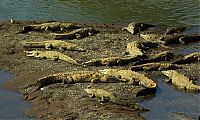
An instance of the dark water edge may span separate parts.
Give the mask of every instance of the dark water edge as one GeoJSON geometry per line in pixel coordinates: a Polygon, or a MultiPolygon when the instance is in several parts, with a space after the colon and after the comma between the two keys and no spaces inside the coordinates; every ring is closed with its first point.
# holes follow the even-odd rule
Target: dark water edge
{"type": "Polygon", "coordinates": [[[198,118],[200,115],[200,94],[198,93],[185,93],[187,92],[177,90],[175,87],[164,82],[165,80],[164,78],[157,76],[155,79],[158,84],[158,87],[155,96],[149,96],[149,98],[143,101],[142,104],[145,108],[150,109],[150,111],[142,114],[146,119],[147,120],[177,120],[175,115],[173,114],[174,112],[183,113],[193,120],[198,120],[198,118]]]}
{"type": "MultiPolygon", "coordinates": [[[[34,120],[34,119],[27,116],[25,112],[26,110],[27,109],[31,107],[31,104],[21,100],[20,97],[21,95],[15,92],[11,91],[1,88],[0,89],[0,120],[9,120],[13,119],[24,120],[34,120]]],[[[7,80],[11,79],[14,76],[8,72],[7,72],[0,70],[0,84],[1,84],[7,80]]]]}

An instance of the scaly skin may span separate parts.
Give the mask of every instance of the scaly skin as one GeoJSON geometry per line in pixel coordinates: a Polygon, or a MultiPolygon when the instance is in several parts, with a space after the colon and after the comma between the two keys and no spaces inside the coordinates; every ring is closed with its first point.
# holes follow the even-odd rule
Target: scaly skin
{"type": "Polygon", "coordinates": [[[66,50],[81,51],[86,51],[82,48],[81,48],[74,44],[66,41],[58,40],[46,40],[48,41],[33,42],[25,42],[23,43],[23,47],[34,48],[42,48],[51,49],[53,48],[62,50],[66,50]]]}
{"type": "Polygon", "coordinates": [[[164,70],[170,70],[179,68],[177,65],[168,63],[147,63],[145,64],[133,66],[132,65],[131,70],[136,71],[144,71],[142,70],[147,71],[164,70]]]}
{"type": "Polygon", "coordinates": [[[138,56],[125,56],[123,57],[110,57],[106,58],[92,59],[89,61],[83,63],[83,65],[88,66],[105,66],[103,65],[108,66],[113,66],[122,65],[126,65],[138,59],[140,57],[138,56]]]}
{"type": "Polygon", "coordinates": [[[54,35],[56,40],[57,39],[74,39],[87,37],[87,36],[95,34],[99,32],[99,31],[92,28],[79,28],[81,29],[77,29],[67,33],[55,33],[54,35]]]}
{"type": "Polygon", "coordinates": [[[196,52],[185,56],[181,59],[177,61],[173,62],[176,64],[188,64],[196,61],[200,61],[200,52],[196,52]]]}
{"type": "Polygon", "coordinates": [[[100,98],[102,102],[106,101],[111,102],[115,104],[123,106],[130,107],[134,109],[145,111],[146,111],[148,110],[144,108],[137,104],[131,104],[121,100],[122,99],[120,99],[115,95],[109,92],[102,89],[84,89],[90,96],[91,97],[95,97],[100,98]]]}
{"type": "Polygon", "coordinates": [[[187,77],[182,74],[181,74],[174,70],[169,70],[167,71],[162,71],[163,74],[167,76],[170,80],[169,82],[170,82],[176,86],[180,89],[191,91],[195,91],[199,92],[200,90],[200,86],[193,84],[192,80],[191,80],[187,77]]]}
{"type": "Polygon", "coordinates": [[[165,44],[167,44],[180,43],[179,38],[183,37],[185,35],[180,34],[168,35],[157,34],[153,34],[149,33],[151,34],[140,34],[140,38],[141,37],[146,40],[149,41],[155,41],[165,44]]]}
{"type": "Polygon", "coordinates": [[[143,74],[141,73],[135,72],[131,70],[127,70],[115,69],[106,69],[102,70],[98,70],[102,73],[109,76],[113,76],[117,78],[121,79],[121,81],[125,81],[130,83],[131,84],[141,85],[142,86],[146,88],[151,88],[155,89],[157,85],[155,82],[143,74]]]}
{"type": "Polygon", "coordinates": [[[25,56],[38,58],[45,59],[43,58],[54,60],[62,60],[72,64],[78,65],[82,65],[80,64],[72,58],[60,52],[54,51],[26,51],[27,55],[25,56]]]}
{"type": "Polygon", "coordinates": [[[65,84],[80,83],[85,83],[92,82],[94,83],[103,82],[107,83],[112,82],[123,82],[118,79],[112,76],[105,75],[97,71],[71,71],[73,72],[56,73],[58,74],[49,75],[40,79],[35,83],[24,87],[22,91],[25,94],[31,92],[33,92],[42,88],[48,85],[52,84],[61,83],[65,84]]]}
{"type": "Polygon", "coordinates": [[[67,30],[79,28],[81,27],[80,25],[76,25],[75,23],[59,22],[51,22],[47,23],[43,23],[41,24],[31,25],[25,26],[21,32],[18,33],[26,33],[30,31],[48,31],[46,30],[55,31],[63,31],[65,29],[67,30]]]}

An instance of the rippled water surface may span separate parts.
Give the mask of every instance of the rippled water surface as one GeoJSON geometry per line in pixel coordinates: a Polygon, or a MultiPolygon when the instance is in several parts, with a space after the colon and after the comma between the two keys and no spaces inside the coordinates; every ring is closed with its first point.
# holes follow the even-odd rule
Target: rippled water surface
{"type": "Polygon", "coordinates": [[[63,0],[38,0],[37,2],[33,0],[0,0],[0,20],[10,19],[10,18],[23,20],[28,19],[28,20],[32,19],[37,20],[54,20],[77,21],[83,21],[107,23],[127,23],[131,21],[141,21],[159,24],[166,24],[175,25],[179,24],[194,25],[198,25],[200,22],[200,4],[199,0],[122,0],[63,0]]]}
{"type": "MultiPolygon", "coordinates": [[[[28,120],[33,119],[29,117],[25,114],[25,110],[30,107],[30,106],[31,105],[26,102],[22,101],[21,102],[20,95],[14,92],[10,91],[0,88],[0,120],[28,120]]],[[[7,72],[1,71],[0,72],[0,84],[1,84],[7,80],[11,79],[13,76],[7,72]]]]}

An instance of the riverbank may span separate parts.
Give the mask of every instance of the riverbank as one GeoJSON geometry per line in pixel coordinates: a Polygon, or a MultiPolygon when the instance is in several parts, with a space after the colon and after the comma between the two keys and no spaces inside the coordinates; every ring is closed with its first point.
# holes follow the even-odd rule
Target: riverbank
{"type": "MultiPolygon", "coordinates": [[[[24,95],[24,99],[33,103],[33,107],[29,110],[28,114],[39,119],[139,119],[137,120],[144,119],[140,114],[142,111],[106,102],[104,103],[99,102],[98,99],[90,99],[82,89],[90,87],[109,90],[131,103],[141,102],[144,98],[143,96],[139,97],[135,97],[137,93],[145,88],[139,86],[131,85],[124,83],[103,83],[99,84],[89,83],[77,83],[75,84],[54,84],[47,86],[45,86],[43,90],[40,90],[24,95]]],[[[20,88],[27,85],[34,84],[39,79],[47,75],[52,75],[50,74],[70,71],[100,70],[108,68],[128,69],[133,65],[129,64],[124,66],[115,66],[111,67],[107,66],[88,66],[86,67],[74,65],[61,60],[55,61],[42,59],[30,58],[27,57],[25,51],[28,50],[22,46],[23,41],[36,41],[53,40],[51,32],[47,31],[42,32],[38,31],[31,31],[24,34],[20,33],[24,26],[40,23],[35,21],[15,21],[14,23],[6,22],[0,22],[0,62],[1,69],[9,71],[15,75],[15,78],[4,84],[3,87],[16,91],[20,88]]],[[[109,57],[124,56],[125,54],[127,44],[132,41],[145,41],[137,35],[139,34],[134,35],[121,29],[126,26],[118,25],[113,25],[89,23],[77,23],[84,27],[92,27],[95,29],[99,30],[99,33],[83,38],[67,40],[86,50],[85,52],[73,51],[68,50],[64,52],[80,63],[88,61],[92,59],[109,57]]],[[[199,70],[200,66],[198,62],[182,65],[183,69],[179,69],[177,70],[193,78],[195,83],[199,85],[200,81],[199,70]]],[[[178,49],[184,45],[169,45],[169,47],[158,48],[146,51],[149,54],[156,54],[167,50],[176,52],[174,48],[178,49]]],[[[154,76],[151,72],[146,72],[147,76],[151,78],[154,76]]],[[[198,42],[190,44],[200,44],[198,42]]],[[[27,49],[32,51],[34,49],[27,49]]]]}

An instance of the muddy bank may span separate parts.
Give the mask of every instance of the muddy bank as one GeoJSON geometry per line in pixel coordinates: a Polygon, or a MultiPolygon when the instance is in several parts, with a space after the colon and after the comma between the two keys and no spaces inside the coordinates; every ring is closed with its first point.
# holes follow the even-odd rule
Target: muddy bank
{"type": "MultiPolygon", "coordinates": [[[[83,90],[86,88],[103,89],[108,91],[114,93],[125,101],[131,103],[139,103],[145,98],[137,95],[140,91],[146,90],[143,86],[137,85],[132,85],[125,83],[82,83],[68,84],[57,83],[53,84],[47,85],[40,90],[35,91],[28,94],[24,95],[24,99],[32,102],[34,107],[29,110],[28,114],[39,119],[116,119],[145,119],[139,114],[145,111],[134,109],[124,106],[117,105],[109,102],[101,102],[96,98],[89,98],[87,93],[83,90]]],[[[34,24],[39,23],[34,21],[20,21],[15,23],[5,22],[1,22],[0,27],[0,63],[1,69],[7,70],[13,73],[16,77],[6,83],[3,87],[17,91],[24,86],[36,83],[40,78],[56,73],[71,71],[90,71],[114,68],[121,69],[129,69],[134,63],[125,64],[127,65],[99,66],[82,66],[71,64],[65,61],[60,60],[56,61],[53,61],[49,59],[40,59],[27,57],[24,51],[29,50],[45,50],[45,48],[23,48],[23,42],[53,40],[51,28],[44,28],[48,31],[30,31],[23,33],[18,31],[22,31],[23,27],[34,24]]],[[[67,40],[86,50],[85,52],[67,50],[61,53],[67,54],[75,60],[80,63],[86,62],[92,59],[111,57],[118,57],[125,56],[126,52],[126,47],[129,42],[138,41],[145,41],[137,34],[132,34],[127,31],[123,31],[121,28],[126,27],[122,25],[109,25],[105,24],[101,25],[93,23],[82,23],[81,26],[86,27],[92,27],[100,32],[82,37],[82,32],[77,36],[75,35],[74,39],[67,40]]],[[[182,68],[177,70],[182,73],[194,78],[194,83],[199,84],[199,62],[195,62],[190,64],[180,65],[182,68]]],[[[173,49],[183,46],[178,44],[175,48],[174,45],[165,47],[154,48],[145,50],[145,54],[148,56],[154,56],[158,53],[168,50],[171,51],[176,51],[173,49]]],[[[146,72],[142,71],[139,73],[145,73],[145,75],[149,77],[153,76],[152,72],[146,72]]],[[[158,60],[154,57],[145,61],[158,60]]],[[[165,28],[159,28],[160,33],[165,28]]],[[[173,57],[178,59],[179,55],[173,57]]],[[[188,43],[192,45],[196,43],[188,43]]],[[[163,75],[160,71],[159,75],[163,75]]],[[[142,29],[136,32],[144,30],[142,29]]]]}

